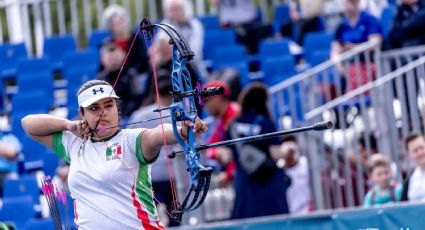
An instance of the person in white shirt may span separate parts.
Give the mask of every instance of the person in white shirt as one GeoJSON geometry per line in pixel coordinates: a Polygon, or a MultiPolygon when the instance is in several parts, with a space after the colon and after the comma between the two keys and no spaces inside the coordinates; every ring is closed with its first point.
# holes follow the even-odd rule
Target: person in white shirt
{"type": "Polygon", "coordinates": [[[416,165],[416,167],[404,183],[402,192],[401,201],[421,202],[425,202],[425,139],[423,135],[415,133],[412,133],[406,138],[405,143],[406,149],[409,157],[416,165]]]}
{"type": "Polygon", "coordinates": [[[287,191],[287,198],[288,202],[289,210],[291,214],[305,214],[312,210],[312,198],[310,190],[310,183],[308,159],[300,154],[299,147],[295,136],[289,136],[284,138],[282,143],[277,150],[277,148],[271,151],[273,158],[277,161],[278,167],[283,168],[285,172],[291,179],[291,184],[287,191]]]}
{"type": "Polygon", "coordinates": [[[195,54],[194,59],[195,64],[198,69],[202,68],[201,64],[203,59],[204,35],[204,29],[202,24],[197,18],[193,17],[193,11],[191,3],[187,0],[165,0],[163,5],[165,18],[162,22],[171,25],[187,40],[189,45],[191,49],[195,54]]]}
{"type": "MultiPolygon", "coordinates": [[[[163,145],[163,137],[169,145],[177,143],[171,124],[164,124],[164,132],[160,126],[150,129],[141,128],[137,129],[119,129],[119,98],[110,84],[105,81],[93,80],[83,84],[78,92],[79,113],[83,120],[72,121],[45,114],[28,115],[21,120],[22,127],[29,136],[47,147],[52,148],[57,155],[70,164],[68,179],[68,185],[74,202],[75,222],[80,229],[101,229],[105,230],[114,229],[164,229],[159,220],[154,201],[150,171],[151,164],[156,160],[163,145]]],[[[206,125],[197,117],[195,124],[183,123],[182,127],[178,127],[181,138],[186,139],[189,125],[193,125],[194,133],[201,133],[206,131],[206,125]]]]}

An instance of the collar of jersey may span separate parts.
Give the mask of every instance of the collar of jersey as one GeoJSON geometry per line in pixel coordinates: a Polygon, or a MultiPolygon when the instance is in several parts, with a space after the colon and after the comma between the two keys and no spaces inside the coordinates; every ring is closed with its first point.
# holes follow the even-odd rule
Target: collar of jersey
{"type": "Polygon", "coordinates": [[[92,139],[90,139],[92,143],[103,142],[111,140],[113,138],[121,132],[121,129],[117,129],[117,131],[112,135],[106,138],[101,139],[99,140],[95,140],[91,138],[92,139]]]}

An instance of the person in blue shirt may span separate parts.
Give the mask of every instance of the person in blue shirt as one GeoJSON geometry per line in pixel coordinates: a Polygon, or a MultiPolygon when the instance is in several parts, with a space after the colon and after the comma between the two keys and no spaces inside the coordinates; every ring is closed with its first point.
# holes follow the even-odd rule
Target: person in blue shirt
{"type": "MultiPolygon", "coordinates": [[[[373,41],[380,43],[382,42],[382,30],[379,21],[374,17],[368,13],[360,10],[360,0],[341,0],[343,5],[344,13],[344,19],[337,28],[335,32],[335,37],[332,43],[331,54],[331,59],[338,61],[341,54],[356,47],[357,46],[363,43],[373,41]]],[[[359,55],[359,63],[351,63],[348,70],[344,69],[342,63],[337,64],[338,69],[345,78],[341,79],[342,92],[346,91],[346,85],[348,85],[348,91],[366,83],[375,77],[375,66],[371,63],[365,64],[365,55],[359,55]],[[360,74],[360,83],[358,77],[360,74]]],[[[374,55],[370,54],[368,59],[371,60],[374,55]]]]}
{"type": "Polygon", "coordinates": [[[366,12],[360,10],[359,0],[342,0],[343,4],[344,12],[345,17],[341,23],[337,28],[335,33],[335,37],[334,41],[332,45],[332,50],[331,57],[336,58],[342,53],[351,49],[362,43],[374,40],[381,42],[382,38],[382,31],[381,26],[378,20],[374,17],[366,12]]]}
{"type": "Polygon", "coordinates": [[[21,144],[17,137],[12,134],[0,134],[0,198],[3,194],[3,182],[9,177],[15,173],[17,173],[17,159],[19,154],[21,150],[21,144]]]}
{"type": "MultiPolygon", "coordinates": [[[[273,145],[281,143],[277,137],[248,143],[241,143],[237,144],[231,148],[231,152],[236,165],[236,170],[233,181],[235,193],[235,199],[231,219],[238,219],[289,213],[286,197],[286,191],[290,184],[290,178],[281,170],[277,168],[276,163],[272,158],[269,148],[273,145]]],[[[239,98],[239,102],[241,106],[241,113],[230,126],[226,134],[226,139],[231,139],[268,133],[277,131],[271,119],[270,113],[267,107],[267,100],[268,96],[267,89],[262,83],[251,83],[241,94],[239,98]]]]}

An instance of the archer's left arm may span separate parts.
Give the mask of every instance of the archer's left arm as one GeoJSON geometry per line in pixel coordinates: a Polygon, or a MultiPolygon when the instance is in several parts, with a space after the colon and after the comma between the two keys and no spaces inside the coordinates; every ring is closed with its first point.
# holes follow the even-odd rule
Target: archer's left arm
{"type": "MultiPolygon", "coordinates": [[[[147,162],[151,162],[156,158],[164,144],[164,137],[167,145],[172,145],[177,143],[176,137],[174,136],[173,129],[171,124],[163,124],[164,134],[161,125],[155,128],[146,130],[141,137],[141,147],[144,158],[147,162]]],[[[187,136],[188,132],[188,127],[193,125],[193,130],[195,134],[203,133],[207,131],[207,127],[205,123],[200,118],[196,118],[196,120],[194,124],[188,121],[184,122],[182,126],[178,128],[180,137],[185,140],[187,136]]]]}

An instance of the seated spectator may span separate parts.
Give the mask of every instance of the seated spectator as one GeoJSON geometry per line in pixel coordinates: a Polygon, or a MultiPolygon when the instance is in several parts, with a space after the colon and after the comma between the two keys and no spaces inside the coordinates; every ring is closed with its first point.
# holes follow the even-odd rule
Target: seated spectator
{"type": "Polygon", "coordinates": [[[403,190],[401,198],[402,201],[421,202],[425,202],[425,139],[423,135],[413,133],[408,136],[405,141],[405,144],[409,158],[416,164],[416,166],[412,173],[408,176],[407,180],[403,183],[403,190]]]}
{"type": "Polygon", "coordinates": [[[302,45],[306,34],[312,32],[323,31],[324,27],[323,23],[320,17],[322,13],[324,2],[324,0],[317,0],[313,1],[307,0],[292,0],[290,3],[290,15],[291,21],[298,24],[298,35],[296,41],[298,44],[302,45]]]}
{"type": "MultiPolygon", "coordinates": [[[[104,12],[103,17],[103,22],[106,29],[110,31],[112,35],[110,39],[118,47],[126,54],[128,53],[135,34],[131,32],[131,28],[129,16],[125,9],[118,5],[113,4],[107,7],[104,12]]],[[[126,66],[131,67],[136,69],[138,73],[143,73],[147,72],[149,68],[148,63],[148,58],[146,46],[145,41],[139,35],[139,38],[135,40],[133,46],[126,62],[126,66]]],[[[101,65],[101,70],[103,67],[101,65]]]]}
{"type": "MultiPolygon", "coordinates": [[[[287,189],[290,184],[290,178],[281,170],[277,168],[276,163],[272,158],[270,152],[270,146],[280,143],[278,138],[272,138],[257,141],[250,143],[239,143],[231,147],[236,166],[236,170],[233,182],[235,193],[235,198],[232,215],[232,219],[246,218],[270,215],[289,213],[286,195],[287,189]]],[[[231,139],[262,134],[276,131],[275,127],[271,119],[270,113],[267,107],[268,96],[267,89],[262,83],[254,83],[249,86],[241,93],[239,103],[241,106],[241,114],[230,126],[226,135],[226,139],[231,139]]]]}
{"type": "Polygon", "coordinates": [[[11,177],[16,176],[18,171],[17,160],[19,154],[21,150],[21,144],[17,138],[17,137],[11,134],[0,134],[0,197],[4,196],[3,195],[3,184],[5,180],[11,177]]]}
{"type": "Polygon", "coordinates": [[[106,81],[114,86],[115,91],[120,95],[121,105],[121,112],[124,117],[129,117],[133,111],[139,108],[142,103],[143,93],[143,88],[138,81],[138,74],[135,68],[130,66],[126,66],[122,69],[121,74],[118,78],[123,60],[124,62],[125,55],[124,51],[117,47],[115,43],[107,42],[102,45],[100,52],[100,56],[101,62],[104,67],[104,69],[97,75],[97,79],[106,81]]]}
{"type": "Polygon", "coordinates": [[[192,7],[190,2],[186,0],[165,0],[164,5],[164,11],[165,17],[162,23],[170,24],[179,32],[188,43],[191,49],[195,53],[194,60],[194,64],[199,68],[201,68],[201,63],[203,59],[203,53],[204,29],[200,21],[192,16],[192,7]]]}
{"type": "MultiPolygon", "coordinates": [[[[345,16],[341,24],[336,29],[334,42],[332,43],[331,58],[338,61],[341,54],[361,44],[362,43],[374,40],[380,42],[382,39],[382,30],[379,21],[374,17],[364,11],[360,11],[359,0],[342,0],[345,16]]],[[[369,66],[364,63],[364,60],[360,60],[360,66],[353,64],[350,67],[347,78],[350,83],[351,89],[357,88],[359,84],[357,78],[360,73],[361,84],[364,84],[368,82],[369,68],[373,71],[375,66],[369,66]]]]}
{"type": "Polygon", "coordinates": [[[402,189],[402,184],[398,184],[397,182],[391,180],[392,176],[390,164],[388,160],[384,155],[380,154],[375,154],[371,156],[368,162],[368,172],[370,181],[373,183],[373,188],[369,190],[365,197],[364,202],[364,207],[369,207],[382,204],[400,201],[401,197],[402,189]]]}
{"type": "Polygon", "coordinates": [[[425,25],[425,0],[400,0],[400,5],[398,6],[396,15],[394,19],[392,28],[389,33],[388,38],[389,48],[393,49],[398,48],[425,44],[425,35],[424,31],[425,25]]]}
{"type": "Polygon", "coordinates": [[[260,22],[257,17],[257,11],[253,1],[251,0],[210,0],[210,3],[218,7],[220,22],[223,27],[230,27],[235,29],[237,36],[238,42],[244,44],[247,49],[247,52],[252,54],[257,53],[259,41],[264,38],[269,37],[273,34],[273,28],[269,25],[265,25],[260,22]]]}
{"type": "MultiPolygon", "coordinates": [[[[152,49],[150,49],[152,60],[150,61],[155,61],[154,67],[156,67],[156,71],[158,72],[162,69],[166,70],[170,72],[172,71],[172,47],[169,43],[169,37],[165,33],[161,33],[156,36],[152,49]]],[[[153,69],[148,72],[147,87],[146,85],[147,91],[147,98],[143,101],[143,105],[147,105],[151,104],[155,102],[155,85],[154,81],[155,79],[153,69]]],[[[185,63],[191,77],[192,85],[195,88],[199,81],[201,83],[201,78],[198,71],[195,66],[191,65],[191,63],[185,63]]],[[[198,105],[197,109],[200,114],[201,109],[198,105]]],[[[171,76],[169,77],[170,81],[171,81],[171,76]]]]}
{"type": "Polygon", "coordinates": [[[308,160],[305,156],[301,155],[300,152],[299,145],[295,136],[288,136],[284,138],[282,143],[275,151],[271,151],[273,157],[277,162],[278,166],[284,169],[285,173],[289,176],[291,180],[291,184],[288,188],[287,193],[289,210],[291,214],[305,214],[312,210],[312,199],[310,185],[309,167],[308,160]],[[299,194],[303,194],[302,196],[299,194]]]}
{"type": "MultiPolygon", "coordinates": [[[[219,95],[206,99],[205,104],[205,108],[209,115],[210,115],[216,119],[215,123],[215,127],[211,127],[212,133],[208,141],[208,143],[212,143],[226,140],[225,139],[225,134],[229,126],[233,121],[239,114],[240,108],[238,104],[229,100],[230,90],[226,83],[219,81],[212,81],[208,83],[203,87],[224,87],[224,95],[219,95]]],[[[217,179],[219,186],[223,187],[227,185],[232,181],[234,173],[235,167],[235,162],[228,160],[229,158],[224,154],[220,154],[223,148],[211,148],[206,151],[206,155],[211,159],[216,159],[218,162],[224,169],[217,177],[217,179]]]]}
{"type": "Polygon", "coordinates": [[[386,0],[360,0],[360,7],[363,11],[367,12],[373,16],[377,18],[381,18],[382,12],[387,6],[388,8],[388,1],[386,0]]]}

